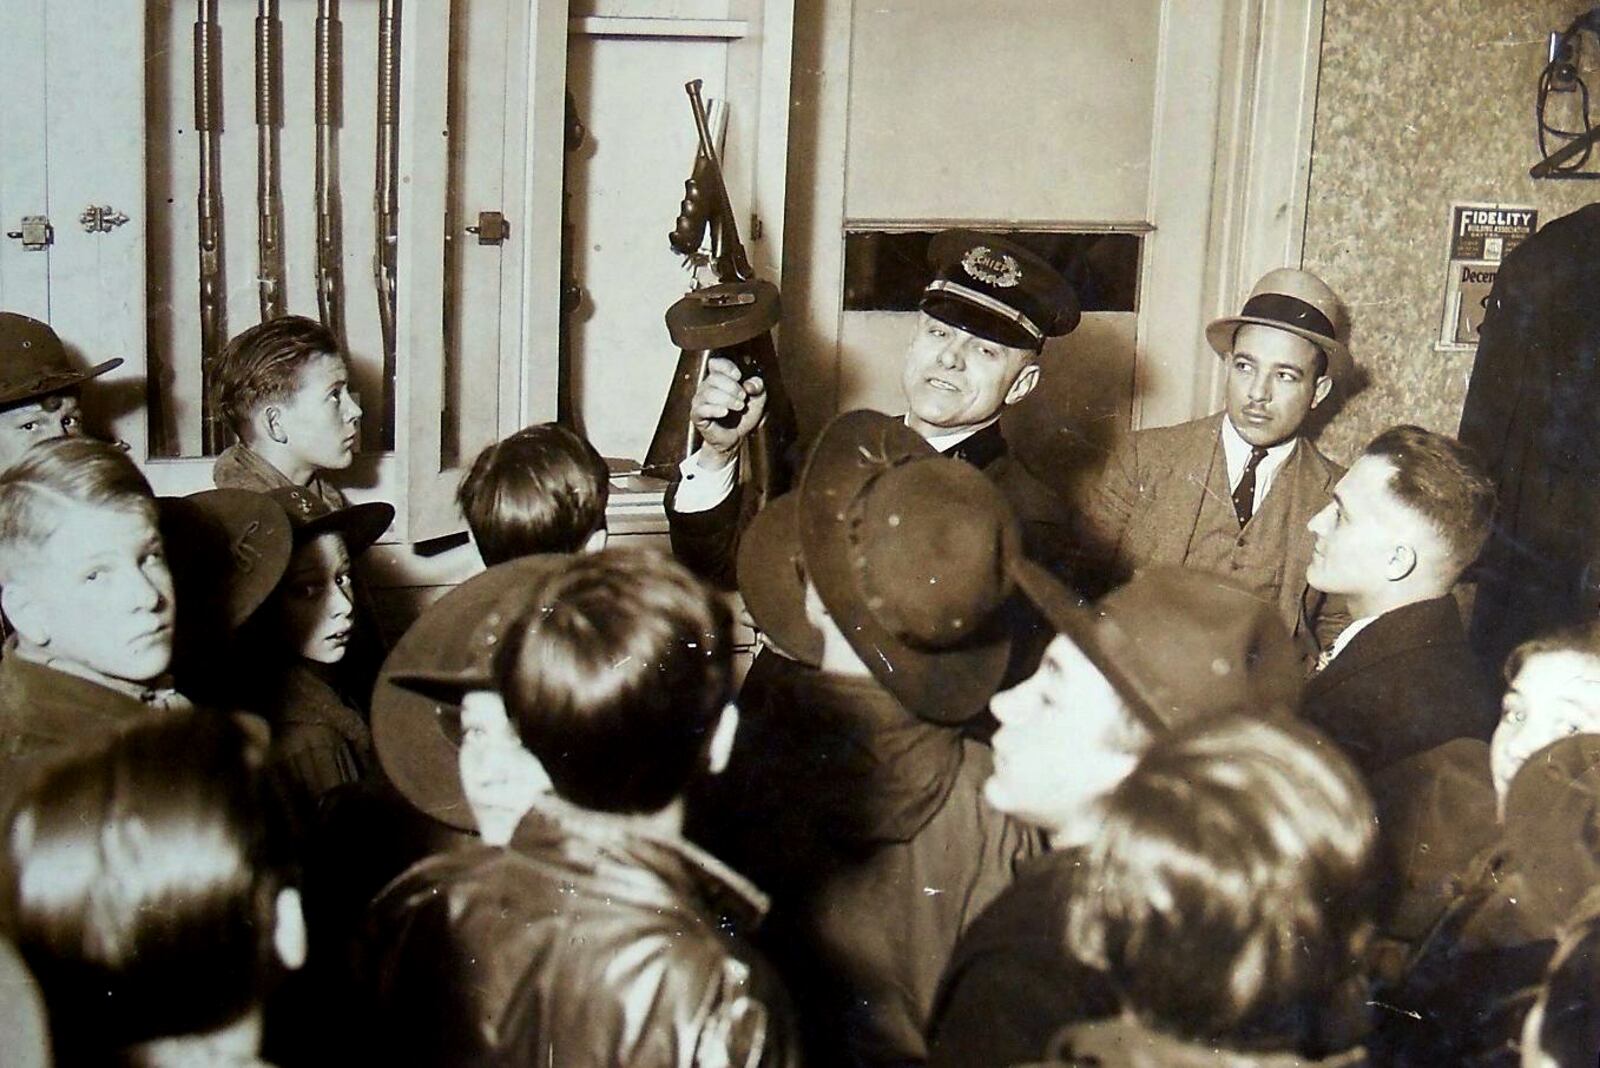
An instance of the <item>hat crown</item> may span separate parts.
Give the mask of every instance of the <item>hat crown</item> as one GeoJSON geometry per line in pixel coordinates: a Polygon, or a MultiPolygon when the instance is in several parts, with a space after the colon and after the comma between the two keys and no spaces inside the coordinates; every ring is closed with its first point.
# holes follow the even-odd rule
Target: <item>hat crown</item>
{"type": "Polygon", "coordinates": [[[969,332],[1012,347],[1038,348],[1046,338],[1068,334],[1078,325],[1081,310],[1075,290],[1056,268],[1032,250],[1008,238],[955,228],[937,234],[929,246],[929,257],[936,274],[925,290],[919,306],[924,312],[969,332]]]}
{"type": "MultiPolygon", "coordinates": [[[[1321,315],[1331,327],[1333,339],[1343,341],[1348,337],[1348,313],[1343,303],[1329,285],[1317,275],[1304,269],[1285,267],[1267,272],[1256,284],[1246,302],[1246,306],[1263,298],[1281,297],[1300,302],[1321,315]]],[[[1304,321],[1296,325],[1308,326],[1304,321]]]]}
{"type": "Polygon", "coordinates": [[[925,649],[936,650],[959,644],[983,626],[1011,591],[1006,564],[1019,549],[1016,523],[999,491],[976,469],[960,461],[934,456],[893,467],[867,486],[851,505],[849,527],[851,563],[857,574],[857,586],[867,611],[886,629],[904,641],[925,649]]]}
{"type": "Polygon", "coordinates": [[[1228,711],[1287,717],[1298,708],[1302,685],[1298,659],[1291,637],[1272,607],[1244,588],[1219,577],[1187,568],[1150,568],[1101,600],[1096,635],[1106,654],[1113,657],[1152,711],[1170,728],[1228,711]]]}

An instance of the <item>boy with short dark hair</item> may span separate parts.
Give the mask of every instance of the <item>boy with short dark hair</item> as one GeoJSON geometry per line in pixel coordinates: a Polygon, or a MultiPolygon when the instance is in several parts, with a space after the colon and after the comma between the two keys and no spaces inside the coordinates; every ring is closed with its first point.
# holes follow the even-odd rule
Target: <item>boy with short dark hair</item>
{"type": "Polygon", "coordinates": [[[745,880],[683,838],[684,796],[693,781],[725,763],[738,720],[731,696],[731,625],[727,609],[679,565],[654,554],[611,550],[591,555],[529,557],[501,565],[525,593],[518,611],[499,603],[483,616],[473,643],[495,651],[491,670],[417,672],[391,679],[430,695],[461,699],[460,730],[481,735],[480,743],[533,754],[517,774],[536,775],[542,763],[555,792],[537,797],[505,847],[470,846],[425,859],[388,886],[372,906],[365,973],[372,986],[376,1051],[409,1062],[664,1066],[695,1064],[785,1066],[797,1063],[786,999],[770,972],[738,933],[763,912],[765,901],[745,880]]]}
{"type": "Polygon", "coordinates": [[[166,562],[154,498],[142,474],[123,452],[102,442],[71,438],[40,442],[0,477],[0,602],[17,633],[0,660],[0,761],[16,762],[111,733],[130,718],[152,709],[184,703],[165,681],[173,650],[175,615],[173,581],[166,562]]]}
{"type": "Polygon", "coordinates": [[[344,494],[324,477],[326,471],[349,468],[359,443],[361,408],[349,388],[349,369],[335,336],[317,321],[301,316],[285,316],[256,325],[231,339],[217,364],[212,385],[219,409],[240,441],[219,454],[212,472],[217,487],[266,491],[293,486],[306,488],[331,509],[346,507],[344,494]]]}
{"type": "Polygon", "coordinates": [[[486,567],[512,559],[536,553],[594,551],[605,547],[609,473],[604,460],[589,441],[557,422],[528,426],[481,451],[457,490],[457,500],[486,567]]]}
{"type": "Polygon", "coordinates": [[[79,410],[79,391],[82,384],[123,364],[120,358],[105,361],[85,371],[77,369],[57,335],[47,324],[16,313],[0,312],[0,471],[14,465],[34,442],[61,437],[75,437],[82,433],[82,420],[79,410]]]}

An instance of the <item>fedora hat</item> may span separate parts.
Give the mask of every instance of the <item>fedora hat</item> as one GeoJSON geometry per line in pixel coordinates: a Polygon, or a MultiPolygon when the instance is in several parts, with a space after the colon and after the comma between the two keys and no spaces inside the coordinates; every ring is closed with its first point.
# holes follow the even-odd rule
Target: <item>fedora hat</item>
{"type": "Polygon", "coordinates": [[[1047,338],[1068,334],[1080,323],[1080,304],[1074,288],[1054,267],[1027,247],[1005,237],[954,228],[935,235],[927,253],[936,275],[923,292],[919,305],[927,314],[974,334],[1010,347],[1039,349],[1047,338]]]}
{"type": "Polygon", "coordinates": [[[124,362],[121,358],[112,358],[83,371],[76,366],[57,335],[50,326],[33,318],[12,312],[0,312],[0,407],[6,407],[71,388],[116,368],[124,362]]]}
{"type": "Polygon", "coordinates": [[[419,811],[455,829],[476,832],[477,827],[459,781],[460,732],[457,707],[466,691],[498,688],[493,663],[509,629],[533,607],[533,592],[543,587],[542,577],[571,563],[565,553],[520,557],[497,565],[461,584],[426,609],[398,641],[381,668],[371,703],[371,724],[375,749],[381,766],[401,795],[419,811]]]}
{"type": "Polygon", "coordinates": [[[342,535],[348,554],[353,557],[363,552],[379,539],[394,519],[395,511],[392,505],[382,502],[363,503],[334,509],[300,486],[270,489],[266,494],[276,501],[289,520],[296,544],[300,544],[322,533],[336,532],[342,535]]]}
{"type": "Polygon", "coordinates": [[[282,508],[265,494],[241,489],[214,489],[180,497],[158,498],[160,525],[181,608],[188,614],[195,610],[197,603],[214,605],[220,616],[207,611],[208,623],[221,621],[230,629],[238,628],[264,603],[283,578],[292,555],[293,537],[290,522],[282,508]]]}
{"type": "Polygon", "coordinates": [[[1160,734],[1218,714],[1237,711],[1281,718],[1296,714],[1303,684],[1300,663],[1292,638],[1271,605],[1230,580],[1201,570],[1159,566],[1142,571],[1091,607],[1042,567],[1023,559],[1012,564],[1016,584],[1059,632],[1073,642],[1113,685],[1133,713],[1147,728],[1160,734]]]}
{"type": "Polygon", "coordinates": [[[940,456],[900,420],[870,410],[843,413],[822,430],[805,467],[799,491],[797,534],[805,572],[834,622],[873,676],[910,711],[929,722],[960,723],[983,709],[1002,678],[1011,648],[1010,635],[996,611],[1012,592],[1007,563],[1020,554],[1020,533],[1009,505],[991,482],[972,465],[940,456]]]}
{"type": "Polygon", "coordinates": [[[1324,352],[1328,361],[1328,372],[1335,382],[1348,382],[1355,368],[1347,347],[1349,322],[1346,308],[1335,292],[1317,274],[1298,268],[1280,268],[1268,272],[1255,285],[1238,315],[1220,318],[1207,325],[1206,338],[1213,350],[1223,356],[1231,355],[1238,327],[1251,324],[1273,327],[1308,340],[1324,352]]]}

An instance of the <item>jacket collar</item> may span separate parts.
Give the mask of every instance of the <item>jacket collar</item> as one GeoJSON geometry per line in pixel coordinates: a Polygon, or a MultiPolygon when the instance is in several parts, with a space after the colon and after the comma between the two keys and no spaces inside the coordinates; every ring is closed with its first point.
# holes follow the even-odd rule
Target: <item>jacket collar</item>
{"type": "Polygon", "coordinates": [[[982,470],[1008,453],[1008,446],[997,420],[972,434],[946,450],[941,450],[942,455],[964,461],[982,470]]]}
{"type": "Polygon", "coordinates": [[[1311,677],[1308,686],[1319,689],[1366,669],[1375,663],[1417,648],[1455,645],[1465,640],[1459,612],[1453,597],[1448,594],[1401,606],[1377,616],[1330,661],[1327,668],[1311,677]]]}

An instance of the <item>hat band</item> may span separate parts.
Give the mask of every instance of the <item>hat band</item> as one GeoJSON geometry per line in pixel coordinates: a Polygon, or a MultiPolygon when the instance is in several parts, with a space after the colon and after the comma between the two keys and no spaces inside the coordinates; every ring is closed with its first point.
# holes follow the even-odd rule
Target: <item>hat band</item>
{"type": "Polygon", "coordinates": [[[1030,336],[1041,343],[1045,340],[1042,330],[1018,310],[986,294],[945,279],[935,279],[926,286],[925,292],[943,292],[960,300],[973,304],[991,312],[1019,326],[1030,336]]]}
{"type": "Polygon", "coordinates": [[[1337,341],[1336,332],[1332,322],[1322,311],[1310,303],[1286,294],[1265,293],[1253,296],[1247,300],[1241,312],[1241,317],[1274,320],[1324,337],[1331,341],[1337,341]]]}

